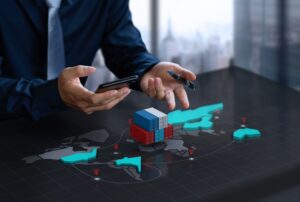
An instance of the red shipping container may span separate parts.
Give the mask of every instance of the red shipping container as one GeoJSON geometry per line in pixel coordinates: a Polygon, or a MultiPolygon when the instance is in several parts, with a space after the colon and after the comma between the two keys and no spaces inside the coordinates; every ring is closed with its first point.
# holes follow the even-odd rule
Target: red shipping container
{"type": "Polygon", "coordinates": [[[130,136],[137,142],[139,142],[146,145],[155,143],[154,142],[154,132],[151,132],[147,131],[140,127],[136,125],[131,122],[130,123],[130,136]]]}
{"type": "Polygon", "coordinates": [[[168,123],[168,127],[164,129],[164,133],[165,137],[163,138],[167,139],[171,139],[173,136],[173,126],[169,124],[168,123]]]}

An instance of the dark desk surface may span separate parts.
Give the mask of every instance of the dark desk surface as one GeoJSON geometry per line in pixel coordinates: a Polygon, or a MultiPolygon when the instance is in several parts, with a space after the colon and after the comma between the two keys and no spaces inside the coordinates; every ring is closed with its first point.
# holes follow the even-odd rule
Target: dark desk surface
{"type": "Polygon", "coordinates": [[[195,108],[203,105],[224,102],[224,110],[218,115],[220,119],[215,119],[214,134],[203,132],[185,133],[179,129],[175,132],[180,135],[185,147],[195,146],[194,161],[190,161],[188,157],[177,153],[158,149],[153,152],[143,152],[138,149],[136,144],[128,142],[128,120],[135,111],[144,108],[155,107],[167,113],[165,105],[150,99],[138,92],[134,93],[116,108],[110,111],[97,113],[91,116],[87,116],[75,111],[69,111],[54,115],[37,123],[25,119],[11,120],[0,123],[0,201],[135,201],[208,201],[212,200],[221,201],[282,201],[299,201],[300,169],[300,120],[300,93],[254,75],[237,69],[229,69],[198,76],[198,82],[200,88],[198,92],[190,92],[191,108],[195,108]],[[41,159],[29,164],[22,160],[29,156],[43,158],[43,153],[71,147],[75,150],[81,150],[83,145],[95,144],[87,141],[77,142],[76,138],[71,141],[65,138],[73,136],[78,137],[91,131],[100,129],[110,136],[102,143],[98,143],[100,152],[96,161],[85,165],[66,165],[59,161],[41,159]],[[247,126],[261,130],[263,135],[261,138],[248,140],[239,143],[232,140],[232,132],[241,126],[241,120],[243,116],[247,117],[247,126]],[[141,155],[143,159],[142,175],[136,175],[132,169],[116,169],[111,162],[126,155],[131,156],[141,155]],[[93,169],[100,169],[100,181],[95,181],[93,175],[93,169]],[[119,154],[113,154],[113,145],[116,141],[120,143],[119,154]]]}

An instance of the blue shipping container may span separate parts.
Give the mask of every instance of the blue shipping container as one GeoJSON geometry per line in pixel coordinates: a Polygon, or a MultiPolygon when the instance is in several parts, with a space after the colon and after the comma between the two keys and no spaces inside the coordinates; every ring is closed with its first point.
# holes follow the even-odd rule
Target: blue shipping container
{"type": "Polygon", "coordinates": [[[134,113],[133,121],[134,123],[135,124],[149,132],[157,130],[159,127],[159,118],[148,112],[144,110],[141,110],[134,113]]]}

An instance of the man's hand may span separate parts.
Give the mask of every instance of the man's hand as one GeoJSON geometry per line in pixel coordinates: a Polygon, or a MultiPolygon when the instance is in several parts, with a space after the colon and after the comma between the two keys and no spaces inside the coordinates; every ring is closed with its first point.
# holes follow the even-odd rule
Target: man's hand
{"type": "Polygon", "coordinates": [[[167,62],[161,62],[156,65],[148,72],[142,77],[141,84],[141,89],[148,95],[159,100],[166,100],[169,110],[173,110],[176,106],[175,99],[175,95],[180,101],[183,108],[189,108],[189,103],[187,95],[185,90],[182,84],[181,84],[170,76],[166,71],[171,70],[180,75],[184,78],[188,80],[196,80],[196,75],[190,71],[183,68],[176,64],[167,62]]]}
{"type": "Polygon", "coordinates": [[[96,111],[104,110],[108,110],[112,108],[125,98],[130,92],[129,88],[126,87],[119,90],[113,90],[102,93],[95,93],[90,91],[83,87],[81,83],[79,78],[87,76],[95,72],[97,70],[93,67],[83,66],[78,66],[74,67],[65,68],[58,79],[58,87],[60,95],[63,101],[66,105],[79,110],[87,114],[91,114],[96,111]]]}

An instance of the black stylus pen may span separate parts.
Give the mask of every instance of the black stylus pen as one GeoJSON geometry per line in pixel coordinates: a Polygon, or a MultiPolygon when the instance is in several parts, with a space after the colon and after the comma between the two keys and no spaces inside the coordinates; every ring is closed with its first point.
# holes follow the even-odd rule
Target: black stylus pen
{"type": "Polygon", "coordinates": [[[181,83],[186,87],[192,90],[196,90],[197,88],[197,86],[190,81],[187,80],[183,78],[178,74],[177,74],[173,71],[171,70],[169,70],[167,71],[170,76],[181,83]]]}

